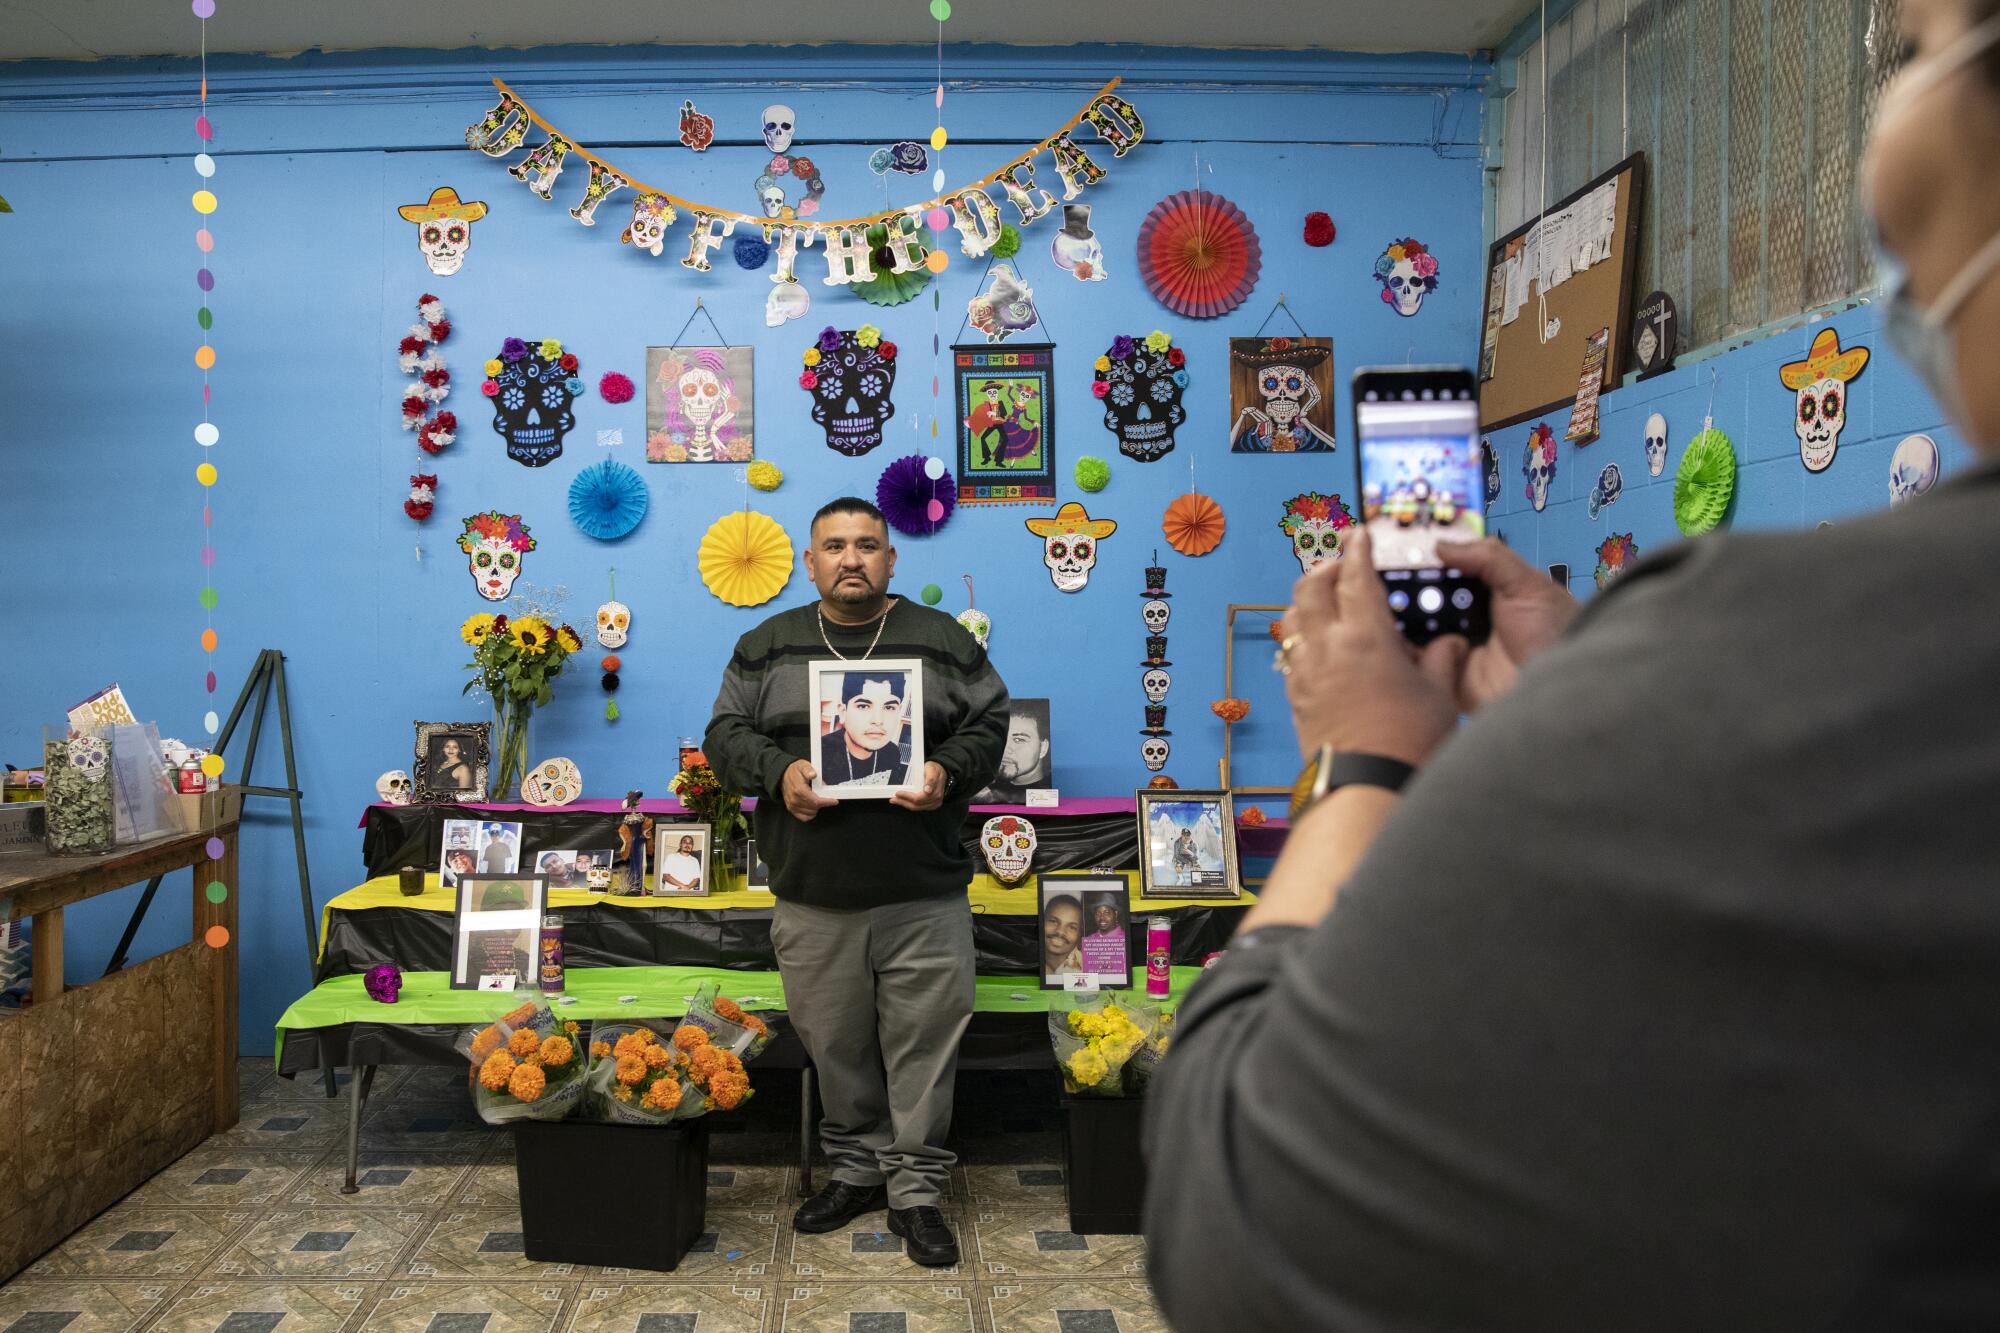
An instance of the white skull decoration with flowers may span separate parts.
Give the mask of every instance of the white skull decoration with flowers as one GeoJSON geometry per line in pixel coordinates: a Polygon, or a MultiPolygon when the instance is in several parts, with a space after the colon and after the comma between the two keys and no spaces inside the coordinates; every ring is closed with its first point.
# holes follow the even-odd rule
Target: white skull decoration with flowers
{"type": "Polygon", "coordinates": [[[1038,841],[1036,830],[1031,822],[1021,817],[1008,815],[988,819],[982,827],[980,843],[982,856],[995,879],[1010,888],[1027,876],[1038,841]]]}
{"type": "Polygon", "coordinates": [[[1140,462],[1156,461],[1174,448],[1174,430],[1186,419],[1182,399],[1189,380],[1183,349],[1173,346],[1168,334],[1156,329],[1141,339],[1119,334],[1096,363],[1092,393],[1105,403],[1104,426],[1118,438],[1120,452],[1140,462]]]}
{"type": "Polygon", "coordinates": [[[1352,513],[1338,495],[1306,492],[1286,500],[1278,525],[1290,540],[1293,554],[1300,564],[1302,574],[1309,573],[1323,563],[1341,557],[1341,540],[1354,523],[1352,513]]]}
{"type": "Polygon", "coordinates": [[[1523,459],[1523,474],[1526,481],[1526,494],[1536,511],[1542,511],[1546,506],[1549,490],[1557,469],[1557,442],[1552,430],[1546,423],[1540,423],[1532,431],[1525,447],[1523,459]]]}
{"type": "Polygon", "coordinates": [[[1439,266],[1436,259],[1420,241],[1406,237],[1391,243],[1375,263],[1375,277],[1380,285],[1382,301],[1392,307],[1399,316],[1408,317],[1418,313],[1425,297],[1438,287],[1439,266]]]}
{"type": "Polygon", "coordinates": [[[500,601],[508,597],[521,569],[525,554],[535,549],[536,543],[520,516],[489,511],[463,519],[463,531],[456,541],[469,558],[469,568],[480,596],[487,601],[500,601]]]}

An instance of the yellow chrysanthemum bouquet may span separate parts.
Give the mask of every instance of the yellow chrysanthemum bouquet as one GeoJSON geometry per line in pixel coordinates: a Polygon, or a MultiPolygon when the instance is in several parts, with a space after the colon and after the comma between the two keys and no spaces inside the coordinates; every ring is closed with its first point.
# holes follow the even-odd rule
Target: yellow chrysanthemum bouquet
{"type": "Polygon", "coordinates": [[[592,1115],[612,1122],[655,1125],[738,1107],[753,1094],[744,1065],[768,1044],[770,1033],[762,1019],[718,994],[719,986],[706,982],[696,993],[679,1023],[664,1019],[596,1027],[589,1047],[592,1115]]]}
{"type": "Polygon", "coordinates": [[[482,689],[492,702],[495,716],[494,762],[490,771],[490,800],[511,799],[526,774],[528,723],[535,709],[551,701],[553,680],[561,674],[570,656],[582,648],[581,636],[574,629],[531,607],[515,618],[488,613],[475,614],[462,623],[459,636],[471,647],[473,659],[465,668],[474,673],[464,687],[465,694],[482,689]]]}
{"type": "Polygon", "coordinates": [[[1065,1010],[1051,1010],[1049,1021],[1052,1044],[1066,1090],[1074,1095],[1113,1097],[1138,1095],[1163,1052],[1166,1021],[1157,1007],[1099,997],[1065,1010]]]}
{"type": "Polygon", "coordinates": [[[456,1045],[473,1065],[474,1102],[483,1120],[497,1125],[519,1119],[560,1120],[580,1102],[586,1087],[583,1043],[579,1023],[559,1020],[547,1004],[539,999],[524,1002],[486,1025],[469,1027],[456,1045]]]}

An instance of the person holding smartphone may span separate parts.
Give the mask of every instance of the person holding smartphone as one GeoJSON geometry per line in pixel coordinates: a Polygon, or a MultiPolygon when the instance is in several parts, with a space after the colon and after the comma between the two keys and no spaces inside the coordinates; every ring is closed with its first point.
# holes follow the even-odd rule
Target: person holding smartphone
{"type": "Polygon", "coordinates": [[[1413,653],[1388,607],[1369,533],[1297,584],[1280,658],[1307,769],[1306,802],[1243,930],[1180,1008],[1173,1048],[1146,1096],[1148,1274],[1165,1316],[1180,1333],[1214,1329],[1851,1330],[2000,1327],[2000,1283],[1988,1226],[2000,1177],[2000,892],[1990,823],[2000,780],[2000,624],[1988,613],[2000,564],[2000,379],[1986,371],[2000,326],[2000,76],[2000,0],[1903,0],[1900,23],[1914,56],[1880,104],[1867,163],[1867,203],[1883,240],[1884,331],[1986,461],[1909,505],[1810,533],[1716,533],[1641,562],[1581,611],[1539,572],[1492,540],[1440,549],[1490,591],[1492,636],[1476,647],[1452,633],[1413,653]]]}

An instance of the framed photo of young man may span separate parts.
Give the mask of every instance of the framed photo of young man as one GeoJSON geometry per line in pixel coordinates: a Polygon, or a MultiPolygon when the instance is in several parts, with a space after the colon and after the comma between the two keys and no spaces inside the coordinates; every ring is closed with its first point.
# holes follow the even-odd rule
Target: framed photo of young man
{"type": "Polygon", "coordinates": [[[1131,985],[1130,936],[1130,889],[1123,875],[1092,872],[1054,872],[1039,876],[1041,942],[1040,981],[1041,989],[1125,989],[1131,985]]]}
{"type": "Polygon", "coordinates": [[[925,748],[923,731],[922,666],[920,659],[816,660],[808,665],[812,726],[810,762],[816,774],[812,787],[817,794],[838,799],[886,799],[901,791],[922,792],[924,784],[925,748]]]}
{"type": "Polygon", "coordinates": [[[654,828],[654,896],[706,896],[709,892],[710,826],[700,822],[660,823],[654,828]]]}
{"type": "Polygon", "coordinates": [[[1142,790],[1136,792],[1142,897],[1236,899],[1241,895],[1236,851],[1232,796],[1224,790],[1142,790]]]}
{"type": "Polygon", "coordinates": [[[537,974],[535,966],[547,886],[542,875],[461,874],[456,881],[450,986],[458,989],[509,990],[534,984],[537,974]]]}

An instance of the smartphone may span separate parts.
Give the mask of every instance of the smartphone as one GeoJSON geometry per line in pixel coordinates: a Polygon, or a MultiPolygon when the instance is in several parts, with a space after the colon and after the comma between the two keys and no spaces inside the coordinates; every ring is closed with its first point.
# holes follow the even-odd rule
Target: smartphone
{"type": "Polygon", "coordinates": [[[1482,582],[1444,563],[1436,551],[1439,540],[1470,541],[1485,535],[1484,480],[1479,441],[1477,383],[1469,367],[1362,368],[1353,375],[1357,480],[1361,512],[1392,613],[1407,639],[1419,645],[1444,634],[1458,634],[1479,643],[1490,633],[1490,595],[1482,582]]]}

